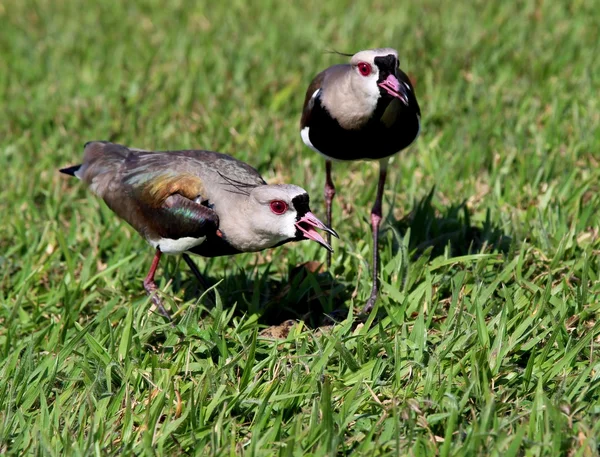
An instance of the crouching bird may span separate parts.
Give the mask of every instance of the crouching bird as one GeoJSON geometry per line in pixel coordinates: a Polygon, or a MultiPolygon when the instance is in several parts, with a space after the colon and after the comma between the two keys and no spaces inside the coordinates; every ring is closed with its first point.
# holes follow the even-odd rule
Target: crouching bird
{"type": "Polygon", "coordinates": [[[162,254],[183,254],[185,261],[198,277],[199,271],[186,253],[192,253],[207,257],[212,257],[259,251],[294,241],[312,240],[331,251],[330,246],[315,229],[320,229],[337,237],[335,231],[325,225],[310,211],[308,193],[296,185],[268,185],[254,168],[228,155],[204,150],[191,150],[154,152],[130,148],[109,142],[97,141],[85,144],[83,163],[59,170],[85,182],[94,193],[104,200],[111,210],[137,230],[156,251],[150,270],[142,284],[161,314],[171,319],[156,291],[154,276],[162,254]]]}
{"type": "MultiPolygon", "coordinates": [[[[335,65],[324,70],[313,79],[307,90],[300,123],[301,136],[305,145],[326,157],[325,200],[326,204],[327,224],[331,226],[331,204],[336,191],[331,176],[332,160],[348,161],[359,160],[378,160],[380,165],[376,199],[371,212],[371,223],[373,236],[372,285],[371,293],[363,312],[370,312],[377,298],[379,281],[378,276],[378,253],[379,227],[382,216],[382,196],[390,157],[409,146],[417,137],[420,129],[420,109],[410,80],[399,67],[398,53],[395,49],[384,48],[360,51],[352,56],[349,64],[335,65]]],[[[331,253],[328,253],[328,265],[331,265],[331,253]]]]}

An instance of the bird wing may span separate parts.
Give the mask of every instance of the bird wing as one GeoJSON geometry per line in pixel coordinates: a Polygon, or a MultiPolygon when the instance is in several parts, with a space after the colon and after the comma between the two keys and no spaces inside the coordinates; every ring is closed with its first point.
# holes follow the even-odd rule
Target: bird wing
{"type": "Polygon", "coordinates": [[[187,237],[199,238],[216,231],[219,224],[219,218],[215,211],[208,206],[208,202],[204,194],[204,188],[201,178],[188,173],[180,173],[170,170],[162,170],[142,171],[135,168],[132,172],[124,175],[122,181],[128,195],[135,204],[136,212],[143,224],[139,224],[140,228],[146,227],[146,235],[157,235],[163,238],[176,239],[187,237]]]}
{"type": "Polygon", "coordinates": [[[409,77],[405,72],[398,68],[398,78],[400,82],[408,85],[409,89],[408,94],[409,104],[416,109],[416,113],[419,117],[421,114],[420,108],[416,98],[414,87],[409,77]]]}
{"type": "Polygon", "coordinates": [[[306,93],[305,98],[302,115],[301,117],[300,128],[302,129],[309,123],[311,115],[314,105],[316,96],[318,96],[317,92],[321,89],[323,80],[324,78],[325,72],[321,72],[315,77],[309,86],[306,93]]]}
{"type": "Polygon", "coordinates": [[[227,155],[209,151],[196,150],[155,152],[136,149],[113,143],[96,141],[87,143],[84,150],[84,159],[82,165],[62,170],[78,177],[88,184],[93,192],[100,196],[115,213],[130,224],[147,239],[192,237],[197,238],[218,232],[219,218],[212,206],[225,195],[233,192],[247,195],[252,188],[265,183],[256,170],[247,164],[227,155]]]}

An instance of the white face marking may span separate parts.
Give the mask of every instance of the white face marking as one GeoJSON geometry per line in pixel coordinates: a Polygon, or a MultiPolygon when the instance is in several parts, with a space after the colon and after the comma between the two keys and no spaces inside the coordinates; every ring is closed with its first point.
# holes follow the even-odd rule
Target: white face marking
{"type": "Polygon", "coordinates": [[[286,239],[293,238],[296,236],[296,225],[295,227],[297,212],[292,208],[282,215],[276,216],[278,219],[278,223],[281,228],[280,232],[282,236],[282,241],[286,239]]]}
{"type": "Polygon", "coordinates": [[[319,94],[324,107],[335,120],[346,130],[360,129],[372,117],[381,96],[381,90],[377,83],[380,76],[379,68],[375,63],[375,58],[390,55],[397,56],[397,51],[389,48],[360,51],[350,59],[350,66],[339,65],[330,67],[326,73],[323,83],[323,91],[319,94]],[[359,68],[361,61],[371,66],[371,71],[366,77],[361,74],[359,68]]]}
{"type": "Polygon", "coordinates": [[[148,240],[151,246],[155,248],[159,247],[161,252],[168,254],[179,254],[201,244],[205,241],[206,237],[197,238],[187,237],[183,237],[178,239],[173,239],[163,238],[156,240],[148,240]]]}
{"type": "Polygon", "coordinates": [[[296,222],[298,215],[297,210],[292,201],[298,196],[306,194],[305,190],[295,185],[283,184],[259,186],[253,189],[247,199],[233,211],[219,212],[219,228],[228,242],[238,249],[245,252],[254,252],[273,247],[278,244],[296,238],[297,233],[296,222]],[[271,207],[272,202],[280,200],[287,205],[287,210],[282,214],[276,214],[271,207]]]}
{"type": "Polygon", "coordinates": [[[311,100],[314,100],[319,94],[321,90],[321,88],[318,88],[318,90],[317,88],[313,94],[312,93],[311,100]]]}
{"type": "Polygon", "coordinates": [[[296,229],[295,225],[297,213],[291,201],[293,196],[288,193],[281,193],[280,195],[274,194],[266,200],[255,200],[257,206],[254,221],[254,229],[257,236],[255,240],[262,239],[258,244],[262,244],[265,248],[276,244],[280,242],[296,236],[296,229]],[[275,200],[282,200],[287,206],[287,210],[282,214],[276,214],[271,208],[271,203],[275,200]]]}
{"type": "Polygon", "coordinates": [[[376,49],[361,51],[355,54],[351,59],[350,63],[352,67],[352,72],[351,85],[356,94],[361,94],[365,104],[370,107],[371,111],[375,110],[378,101],[381,96],[381,91],[378,82],[380,72],[379,68],[375,63],[375,58],[393,55],[398,59],[398,54],[396,50],[391,48],[384,48],[380,49],[376,49]],[[366,76],[361,74],[358,65],[363,62],[371,66],[371,73],[366,76]]]}
{"type": "MultiPolygon", "coordinates": [[[[296,236],[296,229],[295,225],[297,212],[293,207],[289,208],[285,214],[277,215],[271,211],[269,203],[262,204],[254,201],[249,207],[249,214],[245,215],[243,222],[237,221],[236,225],[223,230],[227,241],[239,249],[245,252],[254,252],[269,248],[296,236]]],[[[225,225],[221,223],[221,228],[225,225]]]]}
{"type": "Polygon", "coordinates": [[[363,95],[367,104],[375,110],[378,101],[381,96],[380,90],[377,84],[379,77],[379,68],[375,65],[373,60],[368,60],[366,61],[371,67],[371,73],[367,76],[363,76],[356,65],[353,69],[356,75],[352,80],[354,90],[363,95]]]}

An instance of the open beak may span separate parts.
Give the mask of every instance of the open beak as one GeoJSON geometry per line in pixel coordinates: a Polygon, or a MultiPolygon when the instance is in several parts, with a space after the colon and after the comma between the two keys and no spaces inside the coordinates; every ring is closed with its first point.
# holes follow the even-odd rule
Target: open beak
{"type": "Polygon", "coordinates": [[[381,87],[387,91],[390,95],[399,99],[407,106],[409,105],[407,90],[406,86],[404,84],[400,83],[396,76],[390,74],[385,80],[378,84],[381,87]]]}
{"type": "Polygon", "coordinates": [[[309,211],[295,223],[296,228],[301,231],[305,238],[315,241],[333,253],[333,249],[315,229],[316,228],[323,230],[328,233],[329,233],[337,238],[339,238],[338,234],[332,229],[328,227],[323,223],[313,214],[309,211]]]}

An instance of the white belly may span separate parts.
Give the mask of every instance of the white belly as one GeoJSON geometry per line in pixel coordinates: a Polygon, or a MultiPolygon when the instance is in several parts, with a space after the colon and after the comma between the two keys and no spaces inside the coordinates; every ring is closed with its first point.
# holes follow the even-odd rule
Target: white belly
{"type": "Polygon", "coordinates": [[[155,248],[159,248],[161,252],[168,254],[179,254],[201,244],[205,241],[206,237],[197,238],[187,237],[182,237],[184,238],[174,239],[163,238],[156,240],[149,240],[149,243],[155,248]]]}

